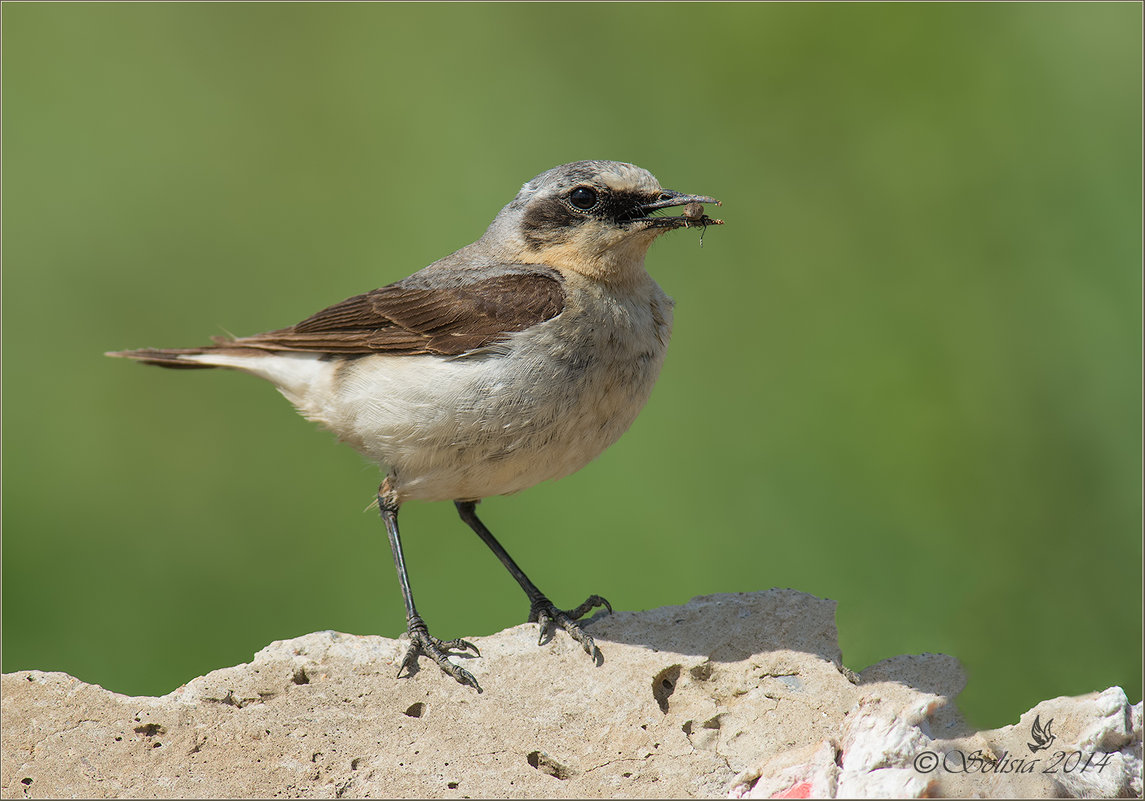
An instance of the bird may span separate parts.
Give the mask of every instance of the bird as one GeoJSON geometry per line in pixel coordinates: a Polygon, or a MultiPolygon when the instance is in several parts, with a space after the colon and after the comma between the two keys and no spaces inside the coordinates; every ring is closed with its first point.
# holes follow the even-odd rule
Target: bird
{"type": "Polygon", "coordinates": [[[675,229],[724,224],[703,213],[702,204],[721,205],[715,198],[664,189],[649,171],[623,161],[583,160],[556,166],[527,181],[476,241],[394,283],[338,302],[290,327],[244,337],[213,337],[210,346],[171,349],[143,348],[105,354],[168,368],[237,370],[270,381],[304,417],[324,427],[380,467],[384,475],[375,500],[387,533],[405,607],[409,644],[396,675],[413,675],[423,655],[462,685],[483,691],[473,674],[451,659],[481,655],[475,645],[463,639],[443,641],[431,635],[414,602],[398,526],[398,510],[408,501],[453,501],[461,518],[493,552],[525,592],[531,605],[527,622],[540,624],[539,645],[560,625],[599,665],[604,657],[578,621],[594,608],[613,609],[606,599],[594,594],[574,610],[559,609],[537,588],[478,517],[475,506],[484,498],[513,494],[544,481],[562,478],[585,466],[625,433],[645,404],[659,375],[671,334],[674,302],[645,270],[645,255],[658,236],[675,229]],[[683,206],[687,213],[676,217],[664,211],[683,206]]]}
{"type": "Polygon", "coordinates": [[[1051,730],[1053,719],[1051,719],[1043,726],[1040,722],[1040,715],[1036,715],[1035,720],[1031,727],[1031,733],[1032,743],[1026,743],[1032,754],[1047,749],[1051,746],[1056,737],[1051,730]]]}

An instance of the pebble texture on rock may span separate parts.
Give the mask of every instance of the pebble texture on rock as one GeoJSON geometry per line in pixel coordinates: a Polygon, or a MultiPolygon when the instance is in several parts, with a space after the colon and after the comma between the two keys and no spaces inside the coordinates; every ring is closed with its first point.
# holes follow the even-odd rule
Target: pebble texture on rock
{"type": "Polygon", "coordinates": [[[733,797],[1108,796],[1141,794],[1141,704],[1132,707],[1120,689],[1042,702],[1013,726],[985,733],[968,730],[952,701],[965,683],[956,659],[938,655],[896,657],[855,675],[841,667],[832,603],[790,590],[698,597],[684,606],[596,617],[589,626],[606,660],[598,667],[562,632],[538,648],[536,625],[521,625],[475,641],[483,657],[460,658],[486,690],[480,695],[442,675],[428,659],[412,678],[395,678],[405,641],[324,631],[269,645],[248,664],[214,671],[160,698],[123,696],[60,673],[25,671],[3,675],[0,747],[0,797],[9,798],[72,797],[733,797]],[[1050,745],[1032,752],[1031,728],[1036,717],[1050,745]],[[1053,772],[1045,772],[1057,751],[1067,754],[1053,772]]]}

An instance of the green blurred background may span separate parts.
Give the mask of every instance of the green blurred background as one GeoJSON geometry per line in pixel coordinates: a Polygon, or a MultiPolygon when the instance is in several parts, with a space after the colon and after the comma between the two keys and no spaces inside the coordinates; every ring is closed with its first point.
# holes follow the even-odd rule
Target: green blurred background
{"type": "MultiPolygon", "coordinates": [[[[856,669],[897,654],[939,650],[959,657],[971,676],[960,703],[979,725],[1006,725],[1040,699],[1119,685],[1141,699],[1141,4],[725,4],[715,5],[3,4],[3,365],[4,395],[3,669],[57,669],[126,694],[164,694],[197,674],[244,661],[267,642],[323,629],[397,636],[405,621],[381,521],[365,509],[380,478],[375,468],[294,413],[269,385],[236,373],[164,371],[106,359],[103,350],[199,344],[226,330],[240,335],[285,326],[347,296],[396,280],[474,239],[525,180],[555,164],[588,157],[632,161],[653,171],[667,187],[721,197],[725,228],[676,233],[653,247],[648,268],[678,303],[673,345],[651,404],[623,440],[577,476],[483,504],[483,517],[539,585],[565,605],[599,591],[621,610],[681,603],[698,594],[789,587],[837,600],[844,662],[856,669]]],[[[524,621],[525,597],[448,504],[407,506],[402,517],[419,608],[440,637],[484,634],[524,621]]]]}

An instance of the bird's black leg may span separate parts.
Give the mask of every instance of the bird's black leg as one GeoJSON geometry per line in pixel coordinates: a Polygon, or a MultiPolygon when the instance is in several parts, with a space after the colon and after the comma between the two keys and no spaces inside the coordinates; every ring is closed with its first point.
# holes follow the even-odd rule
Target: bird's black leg
{"type": "Polygon", "coordinates": [[[379,489],[378,496],[379,511],[384,522],[398,575],[407,615],[407,628],[411,643],[399,669],[398,676],[404,669],[410,673],[416,672],[418,655],[423,654],[434,660],[442,670],[460,683],[474,687],[480,694],[481,688],[473,675],[448,659],[450,650],[472,650],[476,656],[480,656],[478,649],[473,644],[461,639],[442,641],[429,634],[426,624],[416,611],[405,564],[397,521],[399,504],[392,499],[388,478],[379,489]]]}
{"type": "Polygon", "coordinates": [[[541,628],[538,644],[543,644],[553,622],[557,623],[592,656],[600,662],[601,658],[592,638],[575,622],[595,607],[604,606],[611,614],[612,608],[608,601],[599,595],[593,595],[574,610],[562,610],[555,607],[552,603],[530,580],[477,516],[475,511],[476,503],[471,501],[455,501],[461,519],[484,541],[528,595],[531,604],[528,622],[538,622],[541,628]]]}

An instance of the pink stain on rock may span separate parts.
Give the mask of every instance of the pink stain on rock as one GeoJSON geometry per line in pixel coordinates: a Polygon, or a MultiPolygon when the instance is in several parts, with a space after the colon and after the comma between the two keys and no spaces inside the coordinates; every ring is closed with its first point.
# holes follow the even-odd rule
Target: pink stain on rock
{"type": "Polygon", "coordinates": [[[803,799],[810,798],[811,788],[812,786],[810,782],[800,782],[793,785],[786,790],[771,796],[772,798],[789,799],[803,799]]]}

